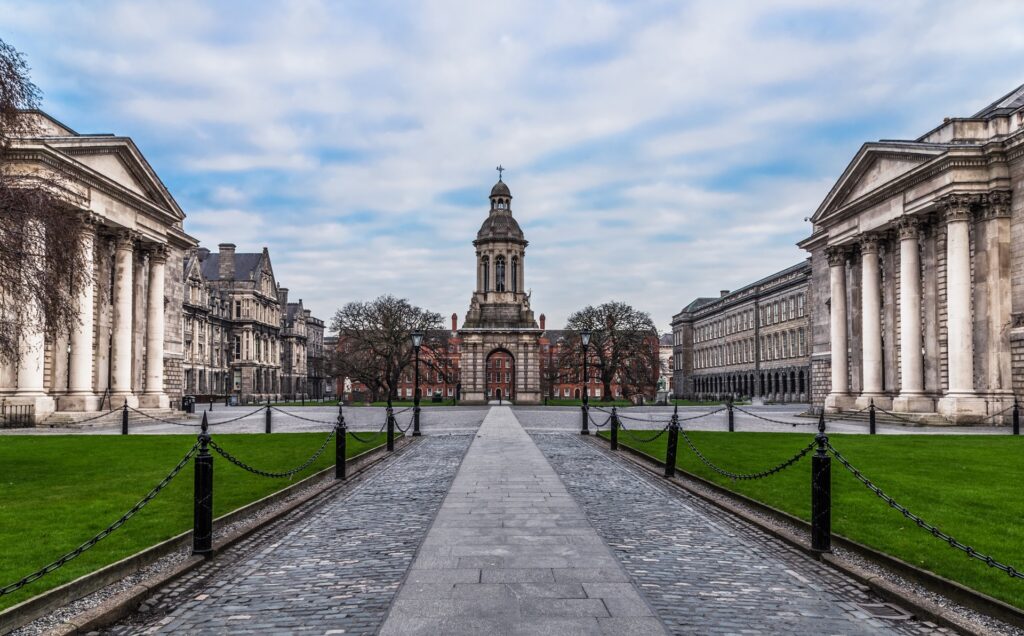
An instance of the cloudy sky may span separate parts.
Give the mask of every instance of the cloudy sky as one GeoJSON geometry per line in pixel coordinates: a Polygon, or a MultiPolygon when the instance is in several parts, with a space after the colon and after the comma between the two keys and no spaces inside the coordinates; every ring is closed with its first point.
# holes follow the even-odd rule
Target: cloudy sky
{"type": "Polygon", "coordinates": [[[575,308],[616,298],[647,310],[662,328],[692,298],[740,286],[805,258],[793,244],[810,232],[805,223],[862,142],[882,138],[916,138],[950,116],[968,116],[1024,81],[1024,2],[891,2],[599,2],[595,1],[439,2],[32,2],[0,0],[0,36],[27,55],[47,111],[79,132],[110,132],[133,137],[187,214],[186,229],[208,247],[233,241],[242,252],[269,247],[278,281],[326,320],[342,303],[392,293],[442,313],[465,315],[474,281],[472,240],[487,211],[487,196],[501,162],[514,196],[513,208],[530,242],[525,271],[535,310],[559,326],[575,308]]]}

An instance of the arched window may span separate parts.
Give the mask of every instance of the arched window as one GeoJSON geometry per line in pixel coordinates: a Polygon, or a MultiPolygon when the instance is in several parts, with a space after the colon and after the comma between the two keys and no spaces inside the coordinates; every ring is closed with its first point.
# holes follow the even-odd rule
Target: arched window
{"type": "Polygon", "coordinates": [[[513,256],[511,260],[511,292],[519,292],[519,282],[518,278],[519,266],[519,261],[518,257],[513,256]]]}
{"type": "Polygon", "coordinates": [[[483,289],[484,292],[488,292],[490,289],[490,264],[488,256],[484,256],[482,259],[483,289]]]}
{"type": "Polygon", "coordinates": [[[505,258],[502,256],[497,256],[495,264],[495,269],[496,277],[495,286],[497,292],[505,292],[505,258]]]}

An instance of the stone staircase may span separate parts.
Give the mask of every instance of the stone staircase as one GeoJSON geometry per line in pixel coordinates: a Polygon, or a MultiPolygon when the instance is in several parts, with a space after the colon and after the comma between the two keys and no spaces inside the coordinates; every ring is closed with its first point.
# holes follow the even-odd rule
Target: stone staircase
{"type": "MultiPolygon", "coordinates": [[[[39,424],[38,427],[65,428],[77,428],[102,427],[120,425],[122,418],[122,412],[120,408],[105,416],[92,420],[101,412],[93,411],[56,411],[39,424]]],[[[178,410],[168,408],[166,409],[138,409],[144,413],[153,417],[175,421],[184,421],[189,419],[189,415],[178,410]]],[[[129,410],[129,425],[151,423],[157,423],[145,415],[129,410]]]]}

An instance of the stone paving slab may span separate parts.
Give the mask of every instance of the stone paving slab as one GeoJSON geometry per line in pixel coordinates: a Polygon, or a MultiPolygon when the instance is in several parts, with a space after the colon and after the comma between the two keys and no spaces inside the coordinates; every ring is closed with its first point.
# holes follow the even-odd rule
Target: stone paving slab
{"type": "MultiPolygon", "coordinates": [[[[463,435],[424,438],[353,488],[342,490],[299,519],[292,519],[282,532],[260,533],[160,592],[145,615],[137,615],[107,631],[114,634],[155,633],[182,634],[261,633],[376,634],[456,471],[472,437],[463,435]]],[[[473,569],[473,581],[479,578],[478,570],[473,569]]]]}
{"type": "Polygon", "coordinates": [[[664,627],[590,523],[509,407],[493,407],[484,420],[396,598],[380,633],[386,635],[432,634],[665,634],[664,627]]]}
{"type": "MultiPolygon", "coordinates": [[[[532,436],[570,492],[649,603],[674,634],[731,634],[744,633],[795,634],[902,634],[949,633],[930,624],[909,620],[885,620],[872,617],[862,605],[884,602],[863,585],[797,551],[781,541],[703,501],[671,487],[580,437],[562,434],[537,433],[532,436]]],[[[624,590],[616,594],[612,583],[582,583],[585,591],[609,596],[609,612],[639,605],[639,601],[624,590]]]]}

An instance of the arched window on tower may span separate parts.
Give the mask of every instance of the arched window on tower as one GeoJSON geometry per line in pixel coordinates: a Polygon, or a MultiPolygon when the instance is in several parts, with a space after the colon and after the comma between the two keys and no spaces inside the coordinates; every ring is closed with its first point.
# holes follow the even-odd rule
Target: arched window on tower
{"type": "Polygon", "coordinates": [[[483,279],[482,290],[487,293],[490,289],[490,265],[488,256],[482,256],[481,263],[483,279]]]}
{"type": "Polygon", "coordinates": [[[505,258],[502,256],[497,256],[495,264],[495,287],[497,292],[505,292],[505,258]]]}
{"type": "Polygon", "coordinates": [[[511,260],[511,292],[519,292],[519,259],[515,255],[511,260]]]}

